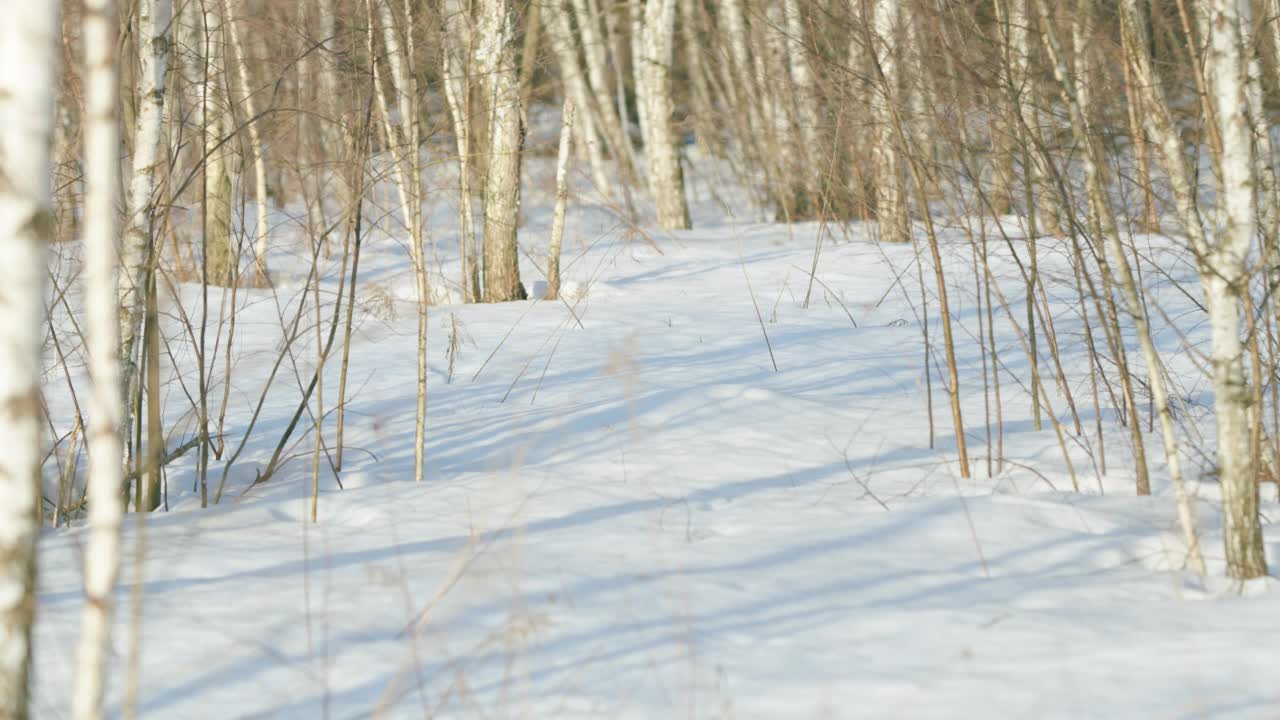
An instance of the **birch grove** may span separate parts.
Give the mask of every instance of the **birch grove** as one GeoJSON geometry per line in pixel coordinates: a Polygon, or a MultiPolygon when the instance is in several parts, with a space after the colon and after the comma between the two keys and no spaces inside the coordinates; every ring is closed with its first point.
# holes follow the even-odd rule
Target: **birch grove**
{"type": "MultiPolygon", "coordinates": [[[[984,555],[983,517],[967,498],[1042,493],[1103,504],[1126,494],[1146,554],[1124,572],[1165,573],[1199,587],[1251,591],[1275,564],[1275,501],[1280,497],[1280,118],[1280,0],[839,0],[444,0],[81,0],[0,0],[0,327],[0,720],[34,717],[32,663],[48,663],[34,636],[38,539],[77,550],[79,631],[65,713],[80,719],[149,712],[139,656],[160,633],[143,632],[149,568],[144,513],[174,513],[172,523],[202,528],[209,507],[306,500],[305,568],[335,516],[349,521],[363,485],[411,478],[423,492],[510,466],[514,487],[568,435],[541,425],[553,384],[577,407],[617,380],[623,401],[585,424],[610,430],[652,411],[646,387],[686,379],[621,371],[660,358],[663,372],[688,358],[649,336],[749,358],[760,374],[724,382],[816,397],[839,383],[892,387],[921,427],[894,437],[894,472],[923,475],[903,496],[882,495],[863,457],[834,443],[849,419],[833,411],[829,443],[876,513],[930,493],[956,499],[985,579],[1007,571],[1008,558],[984,555]],[[646,279],[680,277],[726,294],[674,298],[735,332],[750,327],[752,343],[730,343],[656,310],[633,324],[636,351],[595,334],[605,317],[648,292],[618,273],[646,279]],[[851,347],[892,336],[884,367],[816,368],[812,342],[851,347]],[[559,354],[601,350],[598,376],[564,371],[559,354]],[[709,256],[720,265],[682,275],[661,264],[709,256]],[[758,264],[798,252],[778,277],[760,278],[758,264]],[[483,411],[508,413],[477,433],[461,421],[483,411]]],[[[495,518],[478,514],[465,552],[484,550],[495,518]]],[[[677,397],[706,388],[663,385],[677,397]]]]}

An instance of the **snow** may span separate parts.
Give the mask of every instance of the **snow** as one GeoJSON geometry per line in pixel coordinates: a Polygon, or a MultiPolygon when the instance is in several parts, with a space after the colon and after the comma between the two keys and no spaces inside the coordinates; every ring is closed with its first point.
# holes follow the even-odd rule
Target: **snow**
{"type": "MultiPolygon", "coordinates": [[[[1032,428],[1025,356],[1002,308],[994,312],[1002,364],[1005,469],[987,477],[982,372],[971,248],[955,224],[942,229],[973,478],[960,478],[943,377],[933,365],[935,444],[930,450],[915,250],[875,244],[864,226],[775,225],[726,217],[713,189],[741,207],[741,197],[694,173],[694,231],[634,232],[611,211],[586,199],[572,209],[565,244],[565,301],[431,307],[427,482],[412,483],[416,313],[405,246],[382,234],[365,242],[341,490],[322,461],[319,523],[310,525],[311,422],[305,414],[282,471],[254,486],[312,373],[315,337],[307,332],[285,362],[220,505],[201,511],[190,456],[169,472],[169,511],[126,526],[108,709],[121,714],[135,632],[142,646],[137,715],[146,718],[584,717],[835,718],[892,717],[1274,717],[1280,705],[1274,674],[1280,646],[1270,639],[1280,603],[1271,577],[1241,587],[1224,581],[1217,485],[1197,484],[1197,508],[1211,577],[1187,573],[1157,436],[1146,437],[1155,495],[1135,498],[1127,435],[1103,394],[1108,475],[1100,478],[1085,449],[1096,445],[1088,366],[1066,252],[1057,240],[1041,239],[1041,264],[1066,371],[1087,436],[1076,438],[1062,392],[1053,391],[1081,492],[1074,492],[1053,428],[1032,428]],[[819,232],[825,233],[810,305],[802,306],[819,232]],[[451,374],[448,348],[453,327],[460,331],[451,374]]],[[[34,714],[66,717],[82,593],[83,526],[42,537],[34,714]]],[[[275,239],[276,290],[243,290],[226,433],[233,449],[247,426],[306,278],[300,247],[275,239]]],[[[1186,408],[1179,414],[1183,435],[1206,434],[1208,389],[1168,320],[1183,317],[1191,303],[1169,280],[1147,272],[1159,342],[1186,408]]],[[[532,164],[521,273],[536,295],[550,218],[546,160],[532,164]]],[[[1010,248],[1026,252],[1013,218],[1005,218],[1013,243],[991,234],[992,266],[1017,318],[1025,320],[1021,282],[1010,248]]],[[[456,277],[457,211],[442,200],[431,212],[437,271],[456,277]]],[[[165,399],[170,432],[191,432],[185,397],[175,385],[165,399]]],[[[1165,238],[1138,238],[1144,253],[1159,258],[1179,251],[1165,238]]],[[[324,377],[326,413],[337,395],[337,348],[324,377]]],[[[930,265],[925,265],[931,335],[941,343],[930,265]]],[[[326,325],[337,284],[336,256],[323,283],[326,325]]],[[[51,416],[63,423],[70,400],[50,388],[51,416]]],[[[1280,532],[1267,525],[1268,556],[1276,563],[1280,532]]],[[[1179,280],[1192,277],[1185,263],[1159,262],[1179,280]]],[[[1193,480],[1205,457],[1187,449],[1193,480]]],[[[198,288],[184,285],[181,299],[193,309],[198,288]]],[[[1178,319],[1193,343],[1206,331],[1178,319]]]]}

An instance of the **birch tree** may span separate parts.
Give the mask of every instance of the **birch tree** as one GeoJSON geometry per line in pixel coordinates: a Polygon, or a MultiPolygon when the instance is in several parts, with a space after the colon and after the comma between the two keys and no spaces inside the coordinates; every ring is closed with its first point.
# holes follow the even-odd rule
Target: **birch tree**
{"type": "Polygon", "coordinates": [[[119,135],[115,112],[117,89],[115,10],[113,0],[85,0],[83,32],[85,75],[84,152],[85,187],[84,224],[84,279],[92,387],[89,420],[89,539],[84,561],[85,594],[75,672],[73,715],[78,720],[94,720],[103,716],[102,703],[109,649],[113,591],[119,568],[120,529],[124,508],[122,494],[122,444],[123,398],[119,382],[118,321],[116,314],[116,249],[119,135]]]}
{"type": "Polygon", "coordinates": [[[203,120],[204,166],[205,174],[204,223],[205,263],[210,284],[227,285],[234,282],[238,258],[233,245],[232,224],[232,171],[233,153],[230,143],[222,140],[231,130],[227,110],[228,95],[223,92],[225,78],[223,74],[225,65],[224,20],[220,1],[203,4],[202,22],[204,34],[202,38],[203,62],[200,95],[203,120]]]}
{"type": "Polygon", "coordinates": [[[878,134],[873,150],[876,179],[876,209],[881,240],[887,242],[906,242],[910,240],[904,172],[900,148],[895,130],[894,104],[897,98],[898,72],[897,54],[899,18],[898,0],[874,0],[870,19],[872,58],[879,68],[877,87],[872,89],[870,103],[878,134]]]}
{"type": "MultiPolygon", "coordinates": [[[[126,398],[135,397],[139,379],[137,360],[147,286],[147,265],[152,246],[152,228],[155,209],[155,183],[162,161],[159,154],[164,106],[166,72],[169,58],[172,8],[172,0],[138,0],[138,35],[145,40],[138,43],[138,94],[140,105],[136,121],[125,227],[121,244],[120,273],[118,282],[119,340],[122,380],[126,398]]],[[[127,401],[122,425],[130,420],[127,401]]]]}
{"type": "Polygon", "coordinates": [[[819,149],[819,116],[813,76],[804,41],[806,33],[799,0],[782,0],[786,24],[785,41],[790,82],[792,87],[795,124],[798,130],[800,146],[798,156],[805,195],[812,199],[818,192],[817,154],[819,149]]]}
{"type": "Polygon", "coordinates": [[[1019,117],[1017,131],[1014,135],[1020,138],[1024,153],[1024,171],[1028,202],[1026,210],[1033,233],[1053,234],[1059,232],[1059,211],[1056,200],[1056,192],[1050,180],[1046,164],[1050,160],[1044,153],[1045,144],[1041,127],[1041,116],[1037,94],[1037,83],[1032,73],[1031,19],[1028,10],[1029,0],[1006,0],[1008,16],[1007,27],[1008,66],[1010,91],[1014,94],[1014,103],[1019,117]]]}
{"type": "Polygon", "coordinates": [[[459,194],[461,283],[464,300],[478,303],[483,296],[479,272],[479,260],[484,256],[475,245],[474,216],[472,205],[471,164],[472,143],[470,98],[472,55],[472,37],[469,14],[458,0],[450,0],[445,6],[444,30],[445,36],[442,45],[443,73],[442,83],[453,123],[455,142],[458,154],[459,178],[459,194]]]}
{"type": "MultiPolygon", "coordinates": [[[[586,0],[572,0],[571,4],[577,21],[577,37],[580,41],[586,65],[589,93],[591,97],[591,107],[599,118],[599,129],[606,141],[609,152],[620,166],[624,177],[633,182],[638,178],[634,150],[626,130],[626,111],[617,107],[610,96],[611,87],[607,70],[610,64],[610,44],[605,42],[600,30],[600,16],[604,14],[607,27],[613,12],[613,7],[605,7],[602,13],[599,3],[586,0]]],[[[569,19],[568,11],[555,0],[550,0],[566,23],[569,19]]],[[[583,118],[587,115],[585,107],[579,103],[583,118]]],[[[613,57],[613,65],[618,66],[621,58],[613,57]]],[[[618,92],[623,92],[624,88],[618,87],[618,92]]],[[[585,137],[585,125],[584,130],[580,137],[585,137]]]]}
{"type": "Polygon", "coordinates": [[[44,289],[47,270],[46,251],[54,227],[51,168],[59,26],[57,1],[0,0],[0,119],[0,264],[5,279],[0,285],[0,435],[7,445],[0,455],[0,720],[24,720],[29,717],[29,669],[31,661],[31,630],[34,619],[36,580],[35,548],[39,532],[40,468],[42,457],[40,406],[41,351],[44,334],[44,289]]]}
{"type": "Polygon", "coordinates": [[[1224,537],[1228,574],[1235,579],[1248,579],[1268,574],[1258,512],[1258,492],[1250,449],[1249,407],[1251,398],[1244,371],[1243,346],[1240,337],[1241,296],[1248,290],[1248,257],[1255,231],[1254,148],[1246,88],[1248,56],[1245,51],[1243,26],[1248,22],[1248,3],[1244,0],[1211,0],[1209,7],[1209,49],[1206,61],[1211,90],[1211,101],[1222,146],[1220,169],[1223,194],[1219,202],[1223,229],[1213,246],[1201,260],[1201,281],[1206,295],[1213,342],[1211,361],[1215,395],[1219,478],[1223,493],[1224,537]]]}
{"type": "MultiPolygon", "coordinates": [[[[425,476],[425,432],[427,393],[427,363],[426,354],[428,323],[429,285],[422,233],[422,186],[420,152],[420,131],[417,108],[417,90],[412,64],[414,57],[412,1],[406,0],[403,8],[406,46],[402,47],[392,6],[387,1],[377,3],[387,61],[393,77],[388,81],[376,58],[373,65],[373,81],[386,141],[392,150],[393,177],[401,200],[413,268],[417,309],[417,384],[415,434],[415,480],[422,481],[425,476]],[[393,118],[389,97],[388,84],[395,95],[395,113],[393,118]]],[[[374,0],[367,0],[368,48],[371,57],[375,57],[374,0]]]]}
{"type": "MultiPolygon", "coordinates": [[[[269,247],[269,213],[268,209],[266,165],[262,138],[251,88],[247,61],[239,30],[240,20],[233,11],[231,0],[222,0],[222,10],[226,25],[226,33],[229,40],[238,81],[238,102],[242,106],[249,134],[250,146],[253,158],[256,228],[254,248],[255,273],[258,285],[264,285],[268,280],[267,252],[269,247]]],[[[322,70],[322,76],[329,74],[322,70]]],[[[226,82],[229,89],[232,83],[226,82]]]]}
{"type": "MultiPolygon", "coordinates": [[[[604,157],[595,120],[597,114],[604,115],[598,109],[599,103],[594,100],[578,61],[578,57],[568,11],[560,2],[553,0],[542,16],[546,24],[551,45],[556,56],[566,99],[570,100],[576,108],[581,108],[579,137],[581,141],[580,146],[585,149],[593,181],[601,194],[609,198],[613,195],[611,182],[604,164],[604,157]]],[[[603,105],[608,114],[617,117],[605,92],[603,105]]]]}
{"type": "Polygon", "coordinates": [[[564,103],[556,170],[556,195],[547,266],[547,284],[546,299],[553,300],[560,296],[560,257],[567,209],[568,187],[568,172],[575,117],[575,105],[573,99],[566,99],[564,103]]]}
{"type": "Polygon", "coordinates": [[[488,158],[484,197],[484,298],[486,302],[500,302],[526,299],[526,294],[519,275],[517,235],[520,209],[520,179],[522,135],[513,12],[509,0],[480,0],[477,34],[477,73],[484,81],[489,113],[489,131],[488,158]]]}
{"type": "Polygon", "coordinates": [[[641,60],[635,68],[637,101],[641,107],[642,129],[644,133],[649,184],[657,209],[658,224],[665,230],[686,229],[690,227],[689,211],[684,193],[683,178],[672,120],[674,108],[671,96],[671,69],[676,8],[676,0],[645,0],[641,26],[640,46],[641,60]]]}

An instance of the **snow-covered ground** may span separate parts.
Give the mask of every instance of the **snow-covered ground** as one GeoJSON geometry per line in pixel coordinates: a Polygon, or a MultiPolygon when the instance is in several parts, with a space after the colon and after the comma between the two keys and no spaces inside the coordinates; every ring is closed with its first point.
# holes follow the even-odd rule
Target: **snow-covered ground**
{"type": "MultiPolygon", "coordinates": [[[[286,466],[266,484],[250,484],[271,455],[312,367],[314,336],[299,341],[296,371],[287,359],[220,505],[201,511],[190,457],[175,464],[169,477],[169,512],[128,527],[108,708],[121,712],[133,649],[141,648],[137,711],[144,718],[585,717],[687,718],[1042,717],[1280,717],[1280,594],[1271,578],[1241,588],[1223,581],[1216,485],[1199,484],[1197,508],[1210,568],[1208,581],[1187,573],[1157,436],[1147,436],[1155,495],[1135,498],[1127,435],[1103,393],[1107,475],[1088,458],[1097,441],[1080,317],[1061,244],[1042,240],[1041,261],[1064,365],[1086,434],[1077,438],[1060,391],[1052,396],[1069,439],[1077,493],[1050,424],[1033,429],[1025,355],[1002,307],[995,311],[1002,375],[1005,471],[990,478],[971,244],[954,228],[942,228],[973,479],[960,479],[944,383],[934,365],[934,449],[930,444],[915,250],[872,243],[862,225],[827,229],[808,308],[803,307],[820,226],[759,224],[725,218],[713,176],[692,177],[698,230],[636,233],[606,209],[582,205],[572,212],[565,253],[566,301],[431,307],[427,482],[412,483],[416,322],[405,250],[385,235],[371,236],[364,249],[342,486],[322,462],[319,523],[309,524],[312,434],[305,415],[286,466]]],[[[47,532],[42,540],[35,717],[65,717],[81,602],[82,527],[47,532]]],[[[279,312],[302,290],[301,271],[282,262],[276,289],[243,292],[226,434],[233,448],[243,433],[283,337],[279,312]]],[[[1161,323],[1160,343],[1178,386],[1183,432],[1204,431],[1208,389],[1173,330],[1161,323]]],[[[549,221],[544,177],[526,200],[524,278],[536,293],[549,221]]],[[[1194,340],[1202,335],[1185,295],[1151,272],[1152,300],[1194,340]]],[[[1018,266],[992,230],[992,266],[1019,321],[1025,319],[1018,266]]],[[[453,276],[457,223],[445,205],[432,214],[438,257],[453,276]]],[[[1138,244],[1173,276],[1190,277],[1166,240],[1140,238],[1138,244]]],[[[180,440],[186,399],[174,383],[165,410],[180,440]]],[[[924,255],[931,335],[941,343],[931,267],[924,255]]],[[[1267,525],[1269,559],[1280,562],[1280,529],[1267,525]]],[[[326,404],[336,397],[338,361],[324,375],[326,404]]],[[[50,390],[54,418],[69,401],[50,390]]],[[[1026,250],[1011,220],[1012,248],[1026,250]]],[[[1188,449],[1195,475],[1204,457],[1188,449]]]]}

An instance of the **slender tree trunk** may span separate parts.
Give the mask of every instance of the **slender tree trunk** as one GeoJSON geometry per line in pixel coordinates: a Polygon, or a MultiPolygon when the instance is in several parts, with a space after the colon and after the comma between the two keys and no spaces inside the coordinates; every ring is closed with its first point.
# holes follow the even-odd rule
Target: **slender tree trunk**
{"type": "Polygon", "coordinates": [[[229,95],[224,92],[224,23],[220,1],[209,0],[204,6],[203,22],[204,28],[203,46],[205,61],[210,71],[201,86],[203,113],[205,117],[204,131],[206,209],[207,217],[205,242],[207,255],[204,259],[210,283],[219,286],[229,286],[234,280],[238,260],[232,230],[233,199],[231,142],[222,142],[231,129],[226,110],[229,95]]]}
{"type": "Polygon", "coordinates": [[[408,147],[408,168],[411,179],[411,241],[416,251],[414,266],[418,304],[417,351],[417,386],[415,436],[415,480],[422,483],[425,479],[425,440],[428,394],[428,368],[427,351],[430,292],[428,268],[424,250],[422,171],[420,146],[421,142],[417,84],[413,63],[416,56],[414,35],[415,21],[414,0],[403,0],[404,28],[406,41],[404,74],[397,78],[405,114],[403,122],[407,122],[409,130],[408,147]]]}
{"type": "MultiPolygon", "coordinates": [[[[624,177],[629,182],[638,179],[634,149],[626,131],[627,119],[624,107],[616,106],[610,95],[611,86],[608,74],[610,46],[600,34],[600,16],[604,15],[607,29],[614,8],[606,6],[603,10],[595,3],[589,5],[587,0],[571,0],[577,22],[577,28],[585,61],[593,109],[600,119],[600,130],[607,141],[611,155],[620,166],[624,177]]],[[[568,21],[567,9],[556,0],[551,0],[555,5],[555,13],[568,21]]],[[[587,116],[586,106],[579,105],[580,117],[587,116]]],[[[619,63],[620,58],[614,57],[615,68],[619,63]]],[[[620,86],[618,92],[625,92],[620,86]]]]}
{"type": "Polygon", "coordinates": [[[1039,106],[1038,85],[1032,72],[1032,52],[1029,37],[1032,21],[1027,9],[1030,0],[1009,0],[1009,42],[1012,85],[1020,121],[1019,125],[1025,161],[1025,180],[1029,203],[1026,209],[1033,232],[1038,231],[1044,234],[1060,233],[1056,191],[1051,181],[1047,166],[1050,160],[1042,126],[1042,113],[1039,106]]]}
{"type": "MultiPolygon", "coordinates": [[[[820,192],[819,177],[815,170],[818,164],[820,136],[819,116],[815,83],[805,43],[806,33],[800,0],[782,0],[786,26],[786,42],[787,62],[794,98],[794,117],[800,145],[799,159],[805,181],[805,192],[812,206],[820,192]]],[[[817,212],[817,207],[809,207],[810,212],[817,212]]]]}
{"type": "Polygon", "coordinates": [[[160,390],[160,336],[156,273],[153,257],[146,308],[144,339],[146,358],[147,455],[145,459],[147,470],[137,481],[145,484],[141,505],[135,505],[135,512],[149,512],[161,507],[162,471],[160,463],[165,452],[161,413],[160,390]]]}
{"type": "Polygon", "coordinates": [[[460,229],[459,244],[461,268],[461,283],[464,302],[480,302],[482,290],[478,268],[479,257],[472,254],[475,243],[474,215],[472,206],[471,165],[471,120],[468,102],[469,95],[471,58],[471,41],[470,16],[458,0],[454,0],[446,6],[445,37],[442,50],[443,62],[443,85],[453,124],[459,167],[460,229]]]}
{"type": "Polygon", "coordinates": [[[126,206],[127,212],[120,254],[120,277],[118,285],[119,335],[122,382],[126,407],[121,426],[126,428],[129,421],[127,399],[135,396],[138,382],[137,341],[143,318],[148,260],[153,248],[154,195],[157,176],[164,161],[160,154],[166,71],[169,55],[172,0],[138,0],[139,34],[146,41],[138,43],[138,91],[141,107],[136,121],[130,184],[126,206]]]}
{"type": "Polygon", "coordinates": [[[994,94],[993,102],[996,111],[990,123],[991,145],[991,183],[990,202],[993,214],[998,216],[1009,213],[1013,206],[1014,164],[1018,131],[1017,108],[1012,99],[1016,95],[1017,65],[1013,59],[1009,21],[1009,3],[1018,0],[995,0],[993,4],[995,10],[1003,72],[1000,78],[1001,86],[994,94]]]}
{"type": "Polygon", "coordinates": [[[717,121],[704,58],[704,48],[699,31],[700,0],[677,0],[680,16],[680,29],[691,90],[692,111],[697,144],[701,150],[709,155],[723,157],[726,152],[717,121]]]}
{"type": "Polygon", "coordinates": [[[256,284],[260,286],[267,285],[268,279],[269,218],[266,167],[263,144],[250,82],[247,60],[239,31],[239,20],[233,10],[230,0],[221,0],[229,40],[238,77],[239,91],[239,102],[243,109],[248,130],[254,168],[255,192],[256,234],[254,245],[256,284]]]}
{"type": "Polygon", "coordinates": [[[523,138],[516,67],[516,49],[510,0],[481,0],[477,37],[477,73],[483,80],[489,112],[489,136],[487,170],[484,197],[484,234],[485,302],[501,302],[526,299],[527,295],[519,277],[517,234],[520,209],[520,177],[523,138]]]}
{"type": "MultiPolygon", "coordinates": [[[[579,109],[578,117],[581,129],[578,134],[585,148],[593,179],[598,191],[606,197],[613,197],[613,184],[608,176],[595,120],[595,114],[601,114],[599,101],[594,103],[579,63],[568,12],[562,4],[555,2],[542,14],[547,27],[550,43],[556,55],[566,99],[571,100],[575,108],[579,109]]],[[[604,111],[612,114],[613,110],[606,93],[604,97],[604,111]]]]}
{"type": "Polygon", "coordinates": [[[557,161],[556,180],[556,199],[553,216],[547,270],[547,286],[546,299],[554,300],[559,298],[560,288],[560,262],[561,248],[565,225],[568,193],[568,171],[573,135],[573,127],[575,119],[575,105],[573,100],[566,98],[563,107],[563,114],[557,161]]]}
{"type": "Polygon", "coordinates": [[[689,212],[684,193],[683,175],[672,121],[673,107],[670,81],[676,0],[645,0],[640,41],[642,59],[636,70],[637,101],[643,108],[642,116],[650,190],[656,203],[659,226],[666,230],[687,229],[691,226],[689,212]]]}
{"type": "Polygon", "coordinates": [[[871,33],[870,44],[873,50],[873,60],[879,68],[876,85],[871,91],[872,113],[879,131],[873,151],[876,179],[876,207],[881,241],[895,243],[910,241],[902,152],[895,130],[894,107],[897,98],[898,74],[898,38],[899,16],[898,0],[874,0],[870,22],[871,33]]]}
{"type": "Polygon", "coordinates": [[[0,432],[7,446],[0,456],[0,720],[26,720],[29,716],[29,671],[31,660],[31,633],[36,607],[36,544],[39,533],[40,471],[42,456],[40,384],[45,302],[46,252],[54,230],[51,170],[59,24],[57,0],[32,4],[22,0],[0,0],[0,93],[0,195],[0,263],[5,279],[0,288],[0,432]]]}
{"type": "Polygon", "coordinates": [[[116,119],[117,78],[115,9],[112,0],[89,0],[85,3],[83,24],[85,96],[84,143],[86,193],[84,211],[85,293],[92,386],[89,419],[89,514],[90,532],[84,563],[86,601],[82,608],[80,639],[76,659],[73,716],[78,720],[94,720],[103,716],[103,698],[109,651],[113,593],[120,562],[120,530],[124,510],[121,430],[125,416],[119,365],[116,268],[117,199],[119,195],[119,131],[116,119]]]}
{"type": "Polygon", "coordinates": [[[1247,292],[1248,274],[1247,263],[1255,229],[1255,172],[1247,90],[1248,60],[1243,50],[1244,27],[1248,22],[1248,3],[1241,0],[1212,0],[1209,6],[1209,51],[1206,60],[1212,103],[1222,143],[1221,169],[1223,193],[1219,206],[1226,226],[1210,254],[1203,260],[1206,267],[1202,273],[1213,340],[1212,360],[1217,428],[1219,477],[1223,493],[1224,535],[1228,575],[1243,580],[1268,574],[1258,512],[1258,493],[1249,446],[1249,415],[1250,393],[1245,379],[1239,317],[1242,293],[1247,292]]]}

